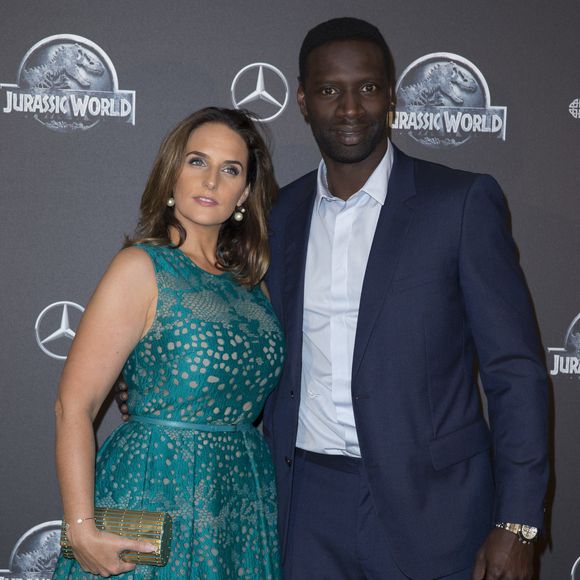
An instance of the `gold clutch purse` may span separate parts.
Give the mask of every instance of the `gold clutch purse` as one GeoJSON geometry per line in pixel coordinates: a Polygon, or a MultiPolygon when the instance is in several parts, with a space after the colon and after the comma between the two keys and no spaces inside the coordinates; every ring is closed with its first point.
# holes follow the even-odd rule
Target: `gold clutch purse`
{"type": "MultiPolygon", "coordinates": [[[[131,510],[108,508],[101,508],[95,507],[94,516],[96,526],[99,530],[136,540],[146,541],[156,546],[156,551],[151,553],[128,551],[121,552],[120,558],[125,561],[142,565],[165,566],[169,557],[172,533],[172,520],[169,514],[165,512],[154,512],[139,510],[131,510]]],[[[63,557],[74,558],[73,553],[68,541],[67,532],[67,525],[63,519],[61,531],[61,545],[63,557]]]]}

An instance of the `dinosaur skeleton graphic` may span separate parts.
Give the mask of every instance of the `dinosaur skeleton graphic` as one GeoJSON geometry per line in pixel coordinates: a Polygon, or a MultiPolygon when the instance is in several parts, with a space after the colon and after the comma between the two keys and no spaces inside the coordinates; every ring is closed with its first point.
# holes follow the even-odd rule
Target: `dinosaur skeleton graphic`
{"type": "Polygon", "coordinates": [[[476,91],[478,86],[474,78],[468,73],[459,68],[456,63],[451,61],[443,63],[438,63],[429,68],[424,80],[406,86],[400,89],[400,97],[407,106],[445,106],[445,96],[457,105],[463,104],[464,100],[457,89],[472,93],[476,91]]]}
{"type": "Polygon", "coordinates": [[[90,88],[92,83],[89,75],[102,76],[105,71],[103,64],[90,55],[83,47],[76,43],[62,45],[56,49],[52,57],[46,64],[24,69],[21,78],[24,84],[30,88],[47,89],[71,89],[76,88],[71,81],[75,82],[84,89],[90,88]]]}

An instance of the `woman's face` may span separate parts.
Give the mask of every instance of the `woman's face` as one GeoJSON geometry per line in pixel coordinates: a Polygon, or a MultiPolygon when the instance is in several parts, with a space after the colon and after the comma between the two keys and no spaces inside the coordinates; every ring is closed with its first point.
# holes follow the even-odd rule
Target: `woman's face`
{"type": "Polygon", "coordinates": [[[242,138],[233,130],[220,122],[210,122],[199,127],[192,132],[186,144],[182,168],[174,189],[175,215],[185,229],[190,231],[200,228],[219,228],[234,213],[236,205],[241,205],[248,196],[249,189],[246,184],[248,165],[248,149],[242,138]]]}

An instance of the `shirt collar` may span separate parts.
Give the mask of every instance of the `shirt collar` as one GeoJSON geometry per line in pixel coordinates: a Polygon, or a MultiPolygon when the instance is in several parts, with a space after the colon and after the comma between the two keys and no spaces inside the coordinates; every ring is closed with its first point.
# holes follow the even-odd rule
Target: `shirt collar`
{"type": "MultiPolygon", "coordinates": [[[[393,147],[389,139],[387,150],[380,162],[360,190],[353,194],[352,198],[359,196],[360,192],[364,192],[375,200],[382,206],[385,202],[387,193],[388,181],[391,173],[394,160],[393,147]]],[[[319,165],[317,177],[317,191],[315,203],[317,210],[324,198],[330,201],[337,199],[330,192],[328,188],[327,177],[327,170],[323,159],[319,165]]]]}

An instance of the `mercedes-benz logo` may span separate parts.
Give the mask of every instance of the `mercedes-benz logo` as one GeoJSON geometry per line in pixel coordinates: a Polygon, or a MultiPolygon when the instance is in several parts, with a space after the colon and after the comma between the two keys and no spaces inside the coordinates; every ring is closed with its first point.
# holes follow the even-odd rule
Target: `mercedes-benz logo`
{"type": "MultiPolygon", "coordinates": [[[[56,359],[63,360],[67,358],[67,354],[60,354],[49,349],[46,345],[50,343],[56,346],[66,338],[66,344],[75,337],[75,332],[72,328],[76,328],[80,314],[84,313],[84,308],[78,304],[68,301],[58,301],[44,308],[37,318],[35,325],[35,332],[37,343],[43,352],[49,356],[56,359]],[[42,338],[41,327],[47,327],[57,328],[42,338]],[[71,307],[79,313],[75,315],[75,324],[71,324],[71,314],[68,307],[71,307]],[[48,313],[49,322],[42,323],[48,313]]],[[[58,350],[64,350],[64,347],[58,350]]]]}
{"type": "Polygon", "coordinates": [[[267,63],[252,63],[241,69],[234,78],[231,87],[231,98],[235,109],[246,108],[251,104],[251,111],[256,113],[260,122],[269,122],[282,114],[288,104],[289,90],[288,82],[282,72],[277,68],[267,63]],[[267,73],[269,90],[266,89],[265,71],[273,71],[267,73]],[[257,77],[252,74],[245,74],[257,68],[257,77]],[[246,95],[240,98],[240,94],[246,95]]]}

